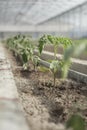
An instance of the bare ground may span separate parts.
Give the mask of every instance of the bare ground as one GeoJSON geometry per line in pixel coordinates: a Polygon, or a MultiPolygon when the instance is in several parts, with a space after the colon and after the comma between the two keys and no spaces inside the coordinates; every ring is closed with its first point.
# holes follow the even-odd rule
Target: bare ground
{"type": "Polygon", "coordinates": [[[56,81],[56,85],[54,88],[53,83],[53,79],[51,73],[47,72],[42,72],[39,70],[38,69],[35,73],[31,65],[29,71],[24,71],[21,67],[19,60],[14,57],[12,52],[8,51],[5,47],[6,54],[11,63],[12,69],[17,87],[19,94],[19,99],[23,107],[25,114],[25,116],[31,129],[32,130],[60,130],[64,129],[63,125],[61,124],[64,124],[70,116],[71,114],[76,113],[80,113],[84,119],[87,125],[87,86],[86,84],[78,83],[70,79],[65,81],[61,79],[57,79],[56,81]]]}

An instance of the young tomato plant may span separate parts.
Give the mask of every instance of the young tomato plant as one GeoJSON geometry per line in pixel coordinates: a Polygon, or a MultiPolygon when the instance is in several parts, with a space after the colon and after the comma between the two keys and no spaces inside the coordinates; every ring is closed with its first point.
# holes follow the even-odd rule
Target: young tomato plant
{"type": "Polygon", "coordinates": [[[48,44],[52,44],[54,49],[54,58],[56,61],[58,51],[58,47],[61,46],[62,46],[64,50],[70,45],[72,44],[72,42],[69,38],[59,37],[54,36],[50,35],[44,35],[40,38],[38,47],[39,51],[40,55],[41,54],[45,45],[48,44]]]}
{"type": "Polygon", "coordinates": [[[72,41],[68,38],[62,37],[58,37],[50,35],[47,36],[49,41],[53,46],[54,48],[54,59],[58,58],[57,57],[58,49],[59,46],[62,46],[64,51],[65,51],[65,50],[68,46],[72,44],[72,41]]]}
{"type": "Polygon", "coordinates": [[[59,71],[62,70],[63,71],[62,67],[64,62],[62,61],[57,60],[57,55],[58,51],[57,51],[59,46],[62,46],[65,53],[66,48],[71,45],[72,45],[72,42],[69,38],[59,37],[54,36],[50,35],[45,35],[41,37],[39,41],[38,50],[39,48],[39,53],[41,54],[45,45],[48,44],[52,44],[54,49],[54,59],[55,60],[51,61],[50,65],[50,69],[53,75],[54,79],[54,87],[55,85],[56,73],[57,73],[59,69],[59,71]]]}
{"type": "Polygon", "coordinates": [[[32,39],[30,37],[22,35],[18,35],[12,38],[7,40],[7,43],[10,48],[10,49],[14,51],[17,56],[18,54],[21,58],[23,63],[23,67],[24,69],[28,69],[30,60],[33,62],[34,66],[35,69],[36,63],[36,58],[34,54],[34,51],[35,47],[32,43],[32,39]]]}

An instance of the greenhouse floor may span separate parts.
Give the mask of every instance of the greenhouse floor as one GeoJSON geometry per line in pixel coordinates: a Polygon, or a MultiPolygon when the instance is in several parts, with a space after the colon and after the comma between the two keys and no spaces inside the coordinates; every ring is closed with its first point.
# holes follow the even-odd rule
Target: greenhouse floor
{"type": "Polygon", "coordinates": [[[71,115],[75,113],[80,113],[83,117],[87,125],[87,85],[82,83],[78,83],[70,79],[65,80],[65,81],[61,79],[56,79],[56,84],[54,88],[53,83],[53,79],[51,73],[47,72],[43,72],[38,68],[37,72],[33,70],[32,64],[30,64],[30,68],[29,71],[24,71],[22,67],[21,68],[21,64],[18,59],[14,57],[13,53],[5,48],[5,53],[11,64],[14,77],[19,95],[19,99],[24,109],[24,112],[29,125],[31,130],[64,130],[64,125],[67,120],[70,116],[71,115]]]}
{"type": "Polygon", "coordinates": [[[29,130],[24,117],[23,114],[22,108],[19,102],[17,89],[15,83],[13,75],[11,71],[11,67],[10,64],[5,55],[5,51],[2,45],[0,43],[0,130],[11,130],[9,129],[16,130],[29,130]],[[21,127],[20,125],[21,123],[21,127]]]}

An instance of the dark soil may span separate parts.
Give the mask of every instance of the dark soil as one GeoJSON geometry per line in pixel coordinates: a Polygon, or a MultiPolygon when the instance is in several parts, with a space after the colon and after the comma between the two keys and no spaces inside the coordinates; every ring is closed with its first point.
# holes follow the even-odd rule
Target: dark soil
{"type": "Polygon", "coordinates": [[[30,64],[30,69],[29,71],[25,71],[23,70],[19,61],[19,60],[14,57],[12,53],[5,48],[6,52],[6,54],[11,63],[12,69],[17,87],[19,93],[19,97],[20,101],[23,106],[25,114],[26,117],[31,128],[31,130],[63,130],[64,128],[62,124],[64,124],[70,116],[71,115],[74,113],[80,113],[84,119],[87,124],[87,85],[80,83],[78,83],[72,80],[66,80],[58,79],[57,78],[55,88],[53,85],[53,81],[52,74],[49,72],[41,72],[40,70],[34,71],[32,66],[30,64]]]}

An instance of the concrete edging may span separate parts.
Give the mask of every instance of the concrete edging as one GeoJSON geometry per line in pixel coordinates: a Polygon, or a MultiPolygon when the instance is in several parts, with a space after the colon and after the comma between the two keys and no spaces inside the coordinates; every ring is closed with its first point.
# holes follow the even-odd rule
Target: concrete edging
{"type": "Polygon", "coordinates": [[[0,130],[11,130],[9,129],[16,130],[30,130],[26,122],[26,120],[24,116],[23,110],[19,102],[17,89],[15,83],[14,78],[12,73],[10,64],[8,60],[6,58],[4,53],[4,49],[0,43],[0,130]]]}
{"type": "MultiPolygon", "coordinates": [[[[68,76],[71,78],[76,80],[77,81],[82,82],[87,84],[87,61],[83,60],[75,59],[77,58],[73,58],[71,59],[72,61],[72,66],[70,68],[68,76]]],[[[44,61],[45,60],[54,59],[54,54],[50,52],[44,51],[43,50],[41,57],[44,61]]],[[[58,54],[57,57],[58,59],[62,59],[62,55],[58,54]]],[[[39,51],[35,50],[35,54],[38,54],[38,52],[39,51]]]]}

